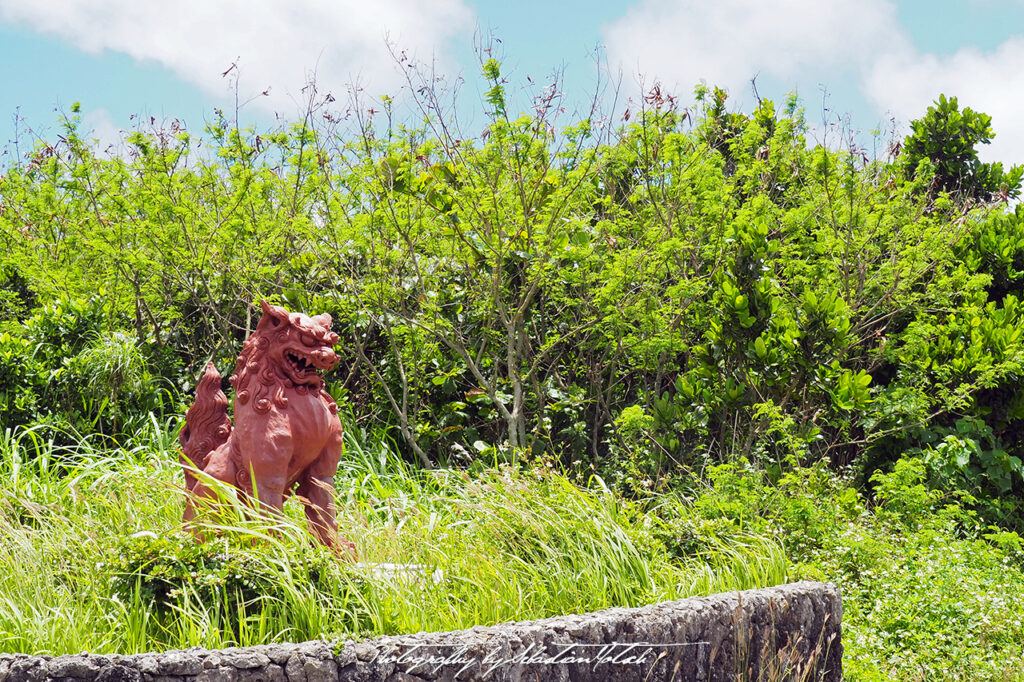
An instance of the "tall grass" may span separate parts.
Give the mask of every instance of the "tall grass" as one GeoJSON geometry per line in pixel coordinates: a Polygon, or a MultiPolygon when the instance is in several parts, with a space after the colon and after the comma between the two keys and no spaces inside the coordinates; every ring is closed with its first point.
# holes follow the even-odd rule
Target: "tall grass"
{"type": "MultiPolygon", "coordinates": [[[[340,561],[311,543],[298,504],[290,500],[283,519],[254,518],[240,510],[207,520],[207,543],[200,547],[179,531],[183,498],[172,430],[154,422],[133,447],[108,451],[88,442],[60,450],[34,431],[6,432],[0,439],[0,651],[56,654],[83,651],[127,653],[193,646],[210,647],[461,628],[775,584],[786,581],[787,561],[777,542],[753,535],[712,543],[692,556],[679,558],[659,535],[659,520],[643,501],[624,500],[595,479],[583,488],[550,469],[496,468],[473,474],[451,470],[419,472],[398,458],[385,440],[350,431],[336,484],[341,532],[357,544],[360,563],[340,561]],[[181,571],[170,597],[155,598],[154,584],[166,584],[168,567],[181,571]]],[[[679,505],[674,514],[689,514],[683,502],[658,502],[679,505]]]]}

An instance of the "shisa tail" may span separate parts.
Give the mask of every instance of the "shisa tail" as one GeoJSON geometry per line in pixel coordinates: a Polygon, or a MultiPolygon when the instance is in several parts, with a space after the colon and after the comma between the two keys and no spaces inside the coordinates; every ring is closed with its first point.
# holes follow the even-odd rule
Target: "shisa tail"
{"type": "Polygon", "coordinates": [[[197,480],[193,469],[204,470],[211,453],[228,440],[232,427],[231,421],[227,414],[228,400],[221,388],[221,377],[212,362],[209,362],[197,386],[195,403],[186,411],[185,424],[179,435],[182,454],[180,461],[184,471],[187,489],[192,490],[197,480]]]}

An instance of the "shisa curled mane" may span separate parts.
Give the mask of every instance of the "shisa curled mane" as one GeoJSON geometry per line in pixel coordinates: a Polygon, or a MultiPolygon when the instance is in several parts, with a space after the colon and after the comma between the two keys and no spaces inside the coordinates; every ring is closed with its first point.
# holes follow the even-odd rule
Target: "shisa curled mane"
{"type": "Polygon", "coordinates": [[[284,394],[285,376],[277,364],[268,360],[267,353],[271,345],[271,341],[265,330],[258,330],[245,342],[237,360],[235,371],[229,380],[236,392],[236,402],[242,405],[252,402],[252,408],[261,415],[270,411],[272,404],[284,409],[288,401],[284,394]],[[255,394],[253,395],[251,385],[255,377],[255,394]]]}

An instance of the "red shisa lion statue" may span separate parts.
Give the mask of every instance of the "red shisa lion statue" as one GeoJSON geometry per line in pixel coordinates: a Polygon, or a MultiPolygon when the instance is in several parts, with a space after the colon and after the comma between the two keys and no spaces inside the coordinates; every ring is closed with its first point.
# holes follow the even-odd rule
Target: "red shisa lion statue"
{"type": "Polygon", "coordinates": [[[179,439],[182,450],[181,461],[189,493],[183,520],[187,526],[195,516],[197,502],[216,497],[212,489],[196,474],[196,470],[234,487],[272,513],[282,511],[285,498],[294,492],[302,500],[311,533],[322,543],[340,553],[355,554],[354,545],[338,534],[335,512],[333,483],[342,450],[342,427],[333,398],[326,392],[320,372],[332,369],[339,359],[333,348],[339,338],[330,328],[332,320],[328,313],[311,317],[260,301],[263,314],[255,330],[244,343],[231,383],[235,391],[234,426],[227,413],[228,401],[221,389],[221,376],[210,362],[198,385],[195,404],[188,409],[179,439]]]}

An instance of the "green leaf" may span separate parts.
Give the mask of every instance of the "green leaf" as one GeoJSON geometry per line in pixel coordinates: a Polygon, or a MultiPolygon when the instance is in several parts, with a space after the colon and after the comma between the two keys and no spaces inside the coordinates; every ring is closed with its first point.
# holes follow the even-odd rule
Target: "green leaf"
{"type": "Polygon", "coordinates": [[[762,338],[759,337],[754,340],[755,351],[758,357],[762,359],[766,357],[767,353],[767,349],[765,344],[762,338]]]}

